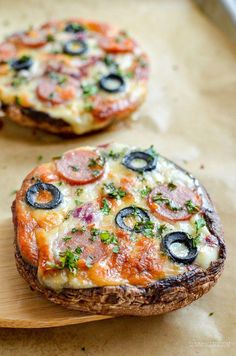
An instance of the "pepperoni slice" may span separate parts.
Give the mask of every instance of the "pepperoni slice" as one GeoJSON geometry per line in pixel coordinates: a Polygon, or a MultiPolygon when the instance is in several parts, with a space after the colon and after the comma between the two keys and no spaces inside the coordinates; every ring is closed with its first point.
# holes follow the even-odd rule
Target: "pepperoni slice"
{"type": "Polygon", "coordinates": [[[14,57],[16,53],[16,49],[14,45],[10,43],[5,42],[0,45],[0,62],[5,62],[10,59],[14,57]]]}
{"type": "Polygon", "coordinates": [[[133,51],[135,47],[135,43],[133,40],[122,34],[119,35],[115,37],[105,37],[101,39],[100,44],[103,50],[104,50],[109,53],[124,53],[131,52],[133,51]]]}
{"type": "Polygon", "coordinates": [[[138,104],[138,102],[134,102],[129,98],[123,97],[125,98],[120,98],[119,100],[111,99],[97,95],[90,98],[92,106],[92,107],[91,111],[95,119],[100,122],[103,122],[111,120],[115,117],[118,119],[122,119],[127,117],[137,108],[138,104]]]}
{"type": "Polygon", "coordinates": [[[38,48],[44,46],[46,43],[47,42],[45,37],[41,32],[33,30],[30,31],[21,35],[19,39],[22,44],[28,47],[33,48],[38,48]]]}
{"type": "Polygon", "coordinates": [[[67,82],[62,85],[61,83],[61,85],[55,81],[49,78],[43,78],[40,82],[36,90],[36,92],[39,98],[43,101],[51,102],[53,104],[60,104],[66,101],[70,100],[74,98],[76,94],[76,90],[75,86],[70,83],[70,81],[67,82]]]}
{"type": "Polygon", "coordinates": [[[188,188],[183,186],[177,186],[165,184],[160,184],[151,192],[148,198],[148,203],[152,212],[156,214],[156,216],[162,220],[169,222],[178,221],[182,221],[190,219],[192,215],[200,211],[201,203],[201,199],[199,195],[188,188]]]}
{"type": "Polygon", "coordinates": [[[60,160],[59,159],[56,163],[57,170],[60,176],[66,180],[71,184],[86,184],[94,181],[100,178],[104,171],[104,164],[103,160],[95,151],[85,150],[75,150],[67,152],[60,160]]]}

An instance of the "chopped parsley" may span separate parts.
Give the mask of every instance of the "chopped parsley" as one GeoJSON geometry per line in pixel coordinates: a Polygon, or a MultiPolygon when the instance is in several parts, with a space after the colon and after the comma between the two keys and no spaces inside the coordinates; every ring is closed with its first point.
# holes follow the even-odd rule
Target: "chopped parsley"
{"type": "Polygon", "coordinates": [[[83,94],[86,97],[88,97],[96,94],[98,90],[97,86],[93,84],[82,84],[81,86],[83,94]]]}
{"type": "Polygon", "coordinates": [[[111,55],[105,55],[105,57],[103,59],[104,63],[108,66],[118,66],[117,63],[116,63],[111,55]]]}
{"type": "Polygon", "coordinates": [[[168,189],[171,191],[175,190],[177,187],[173,182],[169,182],[168,185],[168,189]]]}
{"type": "Polygon", "coordinates": [[[165,206],[169,209],[173,211],[177,211],[182,210],[182,207],[175,205],[174,202],[169,199],[162,196],[162,193],[157,193],[156,195],[152,197],[153,202],[160,203],[164,203],[165,206]]]}
{"type": "Polygon", "coordinates": [[[72,239],[72,236],[67,236],[63,238],[63,241],[66,242],[72,239]]]}
{"type": "Polygon", "coordinates": [[[191,237],[194,248],[195,247],[197,246],[201,238],[201,234],[200,230],[205,226],[206,226],[206,223],[204,219],[202,218],[199,219],[194,222],[195,226],[195,234],[191,237]]]}
{"type": "Polygon", "coordinates": [[[134,226],[134,230],[137,232],[141,232],[144,236],[152,238],[154,237],[154,223],[150,220],[146,221],[142,221],[136,222],[134,226]]]}
{"type": "Polygon", "coordinates": [[[17,96],[15,96],[15,104],[17,105],[21,105],[20,98],[17,96]]]}
{"type": "Polygon", "coordinates": [[[112,182],[108,184],[104,184],[103,188],[108,197],[116,199],[120,199],[126,196],[126,192],[120,187],[116,188],[113,182],[112,182]]]}
{"type": "Polygon", "coordinates": [[[117,244],[118,242],[117,237],[113,234],[115,233],[112,233],[106,230],[99,232],[99,236],[102,242],[106,244],[117,244]]]}
{"type": "Polygon", "coordinates": [[[54,42],[55,41],[55,37],[51,34],[48,34],[46,38],[47,42],[54,42]]]}
{"type": "Polygon", "coordinates": [[[112,252],[117,254],[119,252],[119,248],[120,249],[118,245],[116,245],[114,246],[112,251],[114,251],[112,252]]]}
{"type": "Polygon", "coordinates": [[[207,225],[206,224],[206,223],[204,219],[202,218],[199,219],[194,222],[196,230],[196,234],[199,233],[199,230],[207,225]]]}
{"type": "Polygon", "coordinates": [[[17,87],[21,86],[23,84],[28,82],[28,79],[26,77],[22,76],[15,76],[12,80],[11,85],[16,88],[17,87]]]}
{"type": "Polygon", "coordinates": [[[200,210],[198,206],[193,203],[192,200],[188,200],[185,202],[185,206],[189,214],[193,214],[199,212],[199,210],[200,210]]]}
{"type": "Polygon", "coordinates": [[[83,202],[78,199],[73,200],[75,201],[75,205],[78,206],[82,205],[83,202]]]}
{"type": "MultiPolygon", "coordinates": [[[[56,81],[57,84],[60,85],[64,84],[68,79],[65,75],[54,72],[50,72],[48,75],[52,80],[56,81]]],[[[54,95],[54,93],[51,94],[54,95]]]]}
{"type": "Polygon", "coordinates": [[[121,154],[122,153],[116,152],[115,152],[112,150],[110,150],[107,155],[108,157],[114,160],[116,160],[120,158],[121,154]]]}
{"type": "Polygon", "coordinates": [[[82,252],[82,248],[78,246],[75,250],[75,254],[76,252],[79,256],[82,252]]]}
{"type": "Polygon", "coordinates": [[[91,231],[91,235],[94,237],[98,236],[100,231],[98,231],[100,230],[96,228],[92,228],[91,231]]]}
{"type": "Polygon", "coordinates": [[[71,171],[78,172],[79,171],[79,167],[77,166],[71,165],[67,166],[69,167],[73,170],[71,171]]]}
{"type": "Polygon", "coordinates": [[[118,253],[119,249],[118,240],[116,236],[111,232],[107,230],[100,230],[96,228],[92,228],[91,231],[91,235],[94,239],[94,237],[99,237],[101,241],[105,244],[109,245],[111,244],[115,245],[113,248],[113,252],[116,253],[118,253]]]}
{"type": "Polygon", "coordinates": [[[79,231],[79,229],[77,228],[72,228],[71,231],[71,233],[75,233],[79,231]]]}
{"type": "Polygon", "coordinates": [[[102,201],[102,206],[100,210],[101,210],[104,215],[109,215],[110,211],[111,210],[110,205],[108,200],[104,198],[102,201]]]}
{"type": "Polygon", "coordinates": [[[96,159],[90,158],[89,160],[88,167],[91,167],[89,168],[97,166],[98,164],[96,159]]]}
{"type": "Polygon", "coordinates": [[[140,190],[140,194],[142,198],[146,198],[149,193],[151,192],[151,188],[147,186],[146,185],[144,189],[140,190]]]}
{"type": "Polygon", "coordinates": [[[165,224],[160,224],[157,229],[157,233],[159,236],[157,237],[163,237],[164,232],[167,230],[167,225],[165,224]]]}
{"type": "Polygon", "coordinates": [[[67,269],[71,272],[75,274],[78,268],[78,264],[77,263],[79,258],[82,251],[83,250],[79,247],[78,247],[73,251],[72,252],[69,248],[65,251],[60,253],[59,258],[59,263],[54,264],[50,264],[50,267],[60,269],[68,268],[67,269]]]}
{"type": "Polygon", "coordinates": [[[98,170],[92,170],[92,174],[94,177],[98,177],[101,172],[98,170]]]}
{"type": "Polygon", "coordinates": [[[76,191],[76,195],[79,196],[82,194],[83,190],[83,188],[77,188],[76,191]]]}
{"type": "Polygon", "coordinates": [[[64,219],[64,220],[68,220],[70,217],[73,211],[74,210],[69,210],[66,214],[65,218],[64,219]]]}

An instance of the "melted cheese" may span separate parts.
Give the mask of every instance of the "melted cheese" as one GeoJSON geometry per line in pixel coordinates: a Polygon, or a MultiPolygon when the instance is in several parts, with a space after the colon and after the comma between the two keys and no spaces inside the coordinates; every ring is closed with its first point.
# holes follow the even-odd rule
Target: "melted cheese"
{"type": "MultiPolygon", "coordinates": [[[[53,182],[60,190],[63,196],[63,202],[53,210],[36,210],[25,204],[25,208],[38,223],[40,228],[39,240],[42,228],[44,232],[43,238],[48,250],[48,259],[46,263],[56,263],[60,258],[61,251],[68,243],[63,240],[67,235],[72,236],[72,228],[86,228],[81,235],[81,244],[84,235],[88,234],[89,227],[85,221],[77,217],[74,213],[77,207],[94,206],[92,226],[102,231],[107,230],[116,234],[116,225],[113,219],[120,209],[133,205],[148,211],[150,218],[154,225],[154,230],[164,222],[166,227],[165,234],[175,231],[184,231],[190,236],[194,236],[196,228],[195,222],[201,218],[201,214],[194,214],[190,220],[186,221],[167,223],[161,220],[151,213],[146,199],[141,196],[140,191],[148,185],[152,189],[159,183],[166,183],[171,182],[193,189],[194,185],[193,179],[161,156],[158,156],[156,169],[141,175],[125,167],[121,162],[122,156],[135,149],[124,145],[111,144],[106,148],[97,149],[102,155],[106,155],[105,171],[102,177],[93,183],[80,186],[82,190],[78,197],[77,186],[72,186],[64,181],[57,181],[53,182]],[[112,182],[117,187],[123,186],[128,193],[127,197],[113,201],[112,211],[107,215],[103,214],[98,205],[98,200],[104,185],[112,182]],[[113,159],[106,156],[111,151],[122,155],[119,159],[113,159]]],[[[86,269],[79,269],[74,273],[66,269],[58,270],[45,269],[45,256],[39,255],[38,278],[42,284],[55,290],[60,290],[64,288],[89,288],[104,285],[122,285],[137,284],[130,273],[122,274],[119,268],[136,268],[135,262],[138,267],[142,265],[142,258],[148,258],[149,271],[139,273],[144,275],[145,281],[168,277],[186,272],[186,266],[174,262],[168,257],[162,256],[160,244],[161,239],[145,237],[138,233],[134,240],[130,237],[129,243],[125,241],[126,237],[118,237],[121,250],[124,246],[127,255],[118,252],[117,258],[128,258],[127,262],[118,262],[111,264],[114,254],[110,245],[102,245],[106,250],[97,261],[86,269]],[[161,271],[157,270],[161,265],[161,271]]],[[[206,237],[211,235],[208,229],[205,225],[199,232],[198,255],[194,262],[204,269],[208,268],[210,264],[218,258],[219,248],[216,240],[210,247],[206,241],[206,237]]],[[[175,243],[172,247],[172,251],[179,256],[185,256],[188,252],[183,244],[175,243]]],[[[101,252],[99,247],[96,254],[101,252]]]]}
{"type": "MultiPolygon", "coordinates": [[[[69,56],[62,53],[62,45],[67,41],[74,38],[74,34],[63,32],[58,30],[53,35],[55,39],[53,42],[49,42],[44,46],[36,49],[17,47],[17,57],[19,58],[23,55],[31,56],[33,60],[33,66],[27,71],[23,70],[17,73],[9,65],[7,73],[0,75],[0,101],[6,104],[14,104],[17,98],[21,105],[48,114],[55,120],[62,119],[70,125],[75,133],[80,134],[85,132],[103,127],[107,123],[94,119],[92,114],[85,108],[88,100],[83,95],[81,90],[77,89],[77,94],[72,100],[66,101],[62,104],[53,105],[39,99],[36,93],[36,89],[46,70],[48,61],[56,62],[62,59],[66,64],[75,69],[84,65],[94,57],[101,58],[93,64],[89,66],[87,75],[80,80],[80,84],[84,85],[88,83],[96,86],[101,77],[108,74],[113,70],[102,61],[106,54],[99,44],[102,35],[88,30],[88,39],[86,40],[88,48],[87,52],[81,56],[69,56]],[[17,86],[11,85],[16,74],[27,79],[17,86]],[[58,51],[60,54],[52,54],[58,51]]],[[[130,78],[127,74],[129,74],[138,56],[142,55],[140,48],[136,47],[132,53],[116,54],[113,55],[114,60],[118,65],[120,71],[124,74],[126,86],[124,92],[112,94],[99,90],[97,96],[110,100],[130,100],[131,103],[141,103],[146,91],[146,87],[145,82],[134,77],[130,78]]]]}

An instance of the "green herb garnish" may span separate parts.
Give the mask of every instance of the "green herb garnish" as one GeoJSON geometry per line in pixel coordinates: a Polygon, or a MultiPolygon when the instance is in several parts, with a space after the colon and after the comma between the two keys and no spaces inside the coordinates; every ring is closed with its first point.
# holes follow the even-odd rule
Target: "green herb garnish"
{"type": "Polygon", "coordinates": [[[193,200],[188,200],[185,202],[185,206],[189,214],[193,214],[199,212],[200,208],[191,201],[193,200]]]}
{"type": "Polygon", "coordinates": [[[77,188],[75,193],[76,193],[77,196],[80,196],[82,194],[83,190],[83,188],[77,188]]]}
{"type": "Polygon", "coordinates": [[[149,221],[140,221],[135,223],[134,227],[134,231],[139,233],[139,232],[143,234],[143,235],[147,237],[152,238],[154,237],[154,223],[152,221],[148,220],[149,221]]]}
{"type": "Polygon", "coordinates": [[[63,238],[63,241],[66,242],[72,239],[72,236],[67,236],[63,238]]]}
{"type": "Polygon", "coordinates": [[[115,245],[112,250],[114,254],[115,252],[116,254],[119,253],[119,249],[120,249],[118,245],[115,245]]]}
{"type": "Polygon", "coordinates": [[[83,94],[86,97],[88,97],[96,94],[98,90],[97,86],[93,84],[82,84],[81,86],[83,94]]]}
{"type": "Polygon", "coordinates": [[[167,228],[166,224],[160,224],[157,229],[157,233],[159,236],[157,237],[162,237],[164,233],[167,229],[167,228]]]}
{"type": "Polygon", "coordinates": [[[151,188],[147,186],[146,185],[144,189],[140,190],[140,194],[142,198],[146,198],[149,193],[151,192],[151,188]]]}
{"type": "Polygon", "coordinates": [[[169,200],[169,199],[162,196],[162,193],[157,193],[156,195],[152,197],[153,202],[161,203],[165,203],[163,204],[169,209],[173,211],[177,211],[182,210],[182,207],[176,206],[173,201],[169,200]]]}
{"type": "Polygon", "coordinates": [[[107,155],[108,157],[114,160],[116,160],[120,158],[121,153],[117,152],[115,152],[112,150],[110,150],[107,155]]]}
{"type": "Polygon", "coordinates": [[[199,219],[194,222],[195,226],[195,234],[191,237],[194,248],[195,247],[197,246],[201,238],[201,234],[200,230],[205,226],[206,226],[206,223],[204,219],[202,218],[199,219]]]}
{"type": "Polygon", "coordinates": [[[102,206],[100,210],[101,210],[104,215],[109,215],[111,209],[109,203],[109,201],[108,200],[104,198],[102,201],[102,206]]]}
{"type": "Polygon", "coordinates": [[[26,77],[22,76],[17,76],[13,78],[11,84],[14,87],[18,87],[22,85],[23,84],[28,82],[28,79],[26,77]]]}
{"type": "Polygon", "coordinates": [[[106,184],[104,184],[103,188],[106,194],[111,198],[117,199],[122,198],[125,196],[126,196],[126,192],[120,187],[116,188],[113,182],[112,183],[106,184]]]}
{"type": "Polygon", "coordinates": [[[112,233],[106,230],[99,232],[99,236],[102,242],[106,244],[117,244],[118,242],[117,237],[112,233]]]}
{"type": "Polygon", "coordinates": [[[82,251],[81,248],[77,247],[74,251],[74,252],[69,249],[68,249],[65,251],[60,253],[59,258],[59,263],[53,264],[49,264],[49,266],[53,268],[62,269],[66,268],[71,272],[75,274],[78,268],[78,264],[77,263],[80,255],[82,251]]]}
{"type": "Polygon", "coordinates": [[[73,170],[71,171],[78,172],[79,171],[79,167],[72,165],[67,166],[69,167],[73,170]]]}
{"type": "Polygon", "coordinates": [[[55,41],[55,37],[51,34],[48,34],[46,38],[47,42],[54,42],[55,41]]]}
{"type": "Polygon", "coordinates": [[[168,185],[168,189],[171,191],[175,190],[177,187],[173,182],[169,182],[168,185]]]}

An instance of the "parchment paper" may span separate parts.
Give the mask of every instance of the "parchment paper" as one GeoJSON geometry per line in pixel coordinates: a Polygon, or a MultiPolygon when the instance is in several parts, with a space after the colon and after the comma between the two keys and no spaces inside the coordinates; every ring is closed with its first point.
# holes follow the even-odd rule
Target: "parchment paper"
{"type": "Polygon", "coordinates": [[[154,0],[138,1],[126,0],[112,1],[106,0],[68,1],[0,0],[0,28],[2,36],[14,30],[47,20],[52,17],[61,18],[72,16],[79,16],[112,22],[120,27],[124,27],[139,40],[149,54],[152,67],[148,98],[144,106],[134,118],[103,132],[68,141],[22,128],[4,120],[4,126],[0,133],[0,217],[1,221],[10,220],[10,206],[13,199],[12,190],[17,189],[25,176],[37,163],[37,156],[42,155],[45,162],[53,156],[57,155],[70,148],[85,144],[97,144],[113,140],[146,147],[153,143],[161,153],[185,167],[201,180],[211,195],[223,221],[228,252],[226,267],[222,277],[214,289],[189,307],[163,316],[144,318],[120,318],[80,325],[48,330],[0,330],[0,355],[51,355],[55,353],[70,355],[86,354],[93,355],[222,355],[226,352],[230,355],[235,355],[236,339],[235,277],[236,263],[235,221],[236,205],[235,179],[236,137],[236,50],[226,37],[198,12],[188,0],[154,0]]]}

